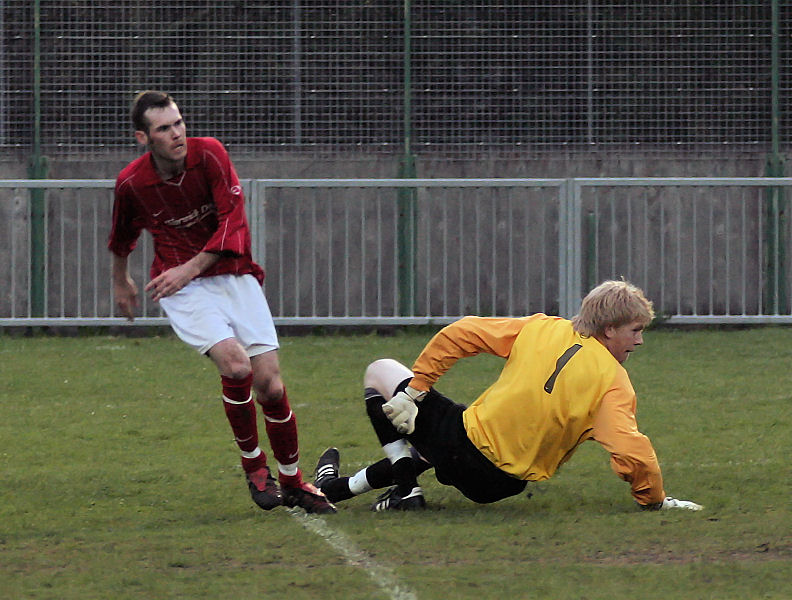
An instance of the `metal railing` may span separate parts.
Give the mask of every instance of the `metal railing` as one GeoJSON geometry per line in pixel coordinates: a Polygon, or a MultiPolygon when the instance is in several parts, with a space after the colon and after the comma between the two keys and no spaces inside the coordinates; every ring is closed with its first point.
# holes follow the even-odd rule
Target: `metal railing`
{"type": "MultiPolygon", "coordinates": [[[[788,256],[790,234],[785,215],[790,178],[581,178],[577,179],[454,179],[244,180],[254,257],[266,270],[265,290],[277,325],[377,325],[445,323],[467,314],[508,316],[542,312],[572,316],[587,288],[606,278],[623,277],[645,288],[662,318],[674,323],[750,323],[791,322],[788,256]]],[[[128,325],[115,311],[110,282],[110,255],[106,248],[114,182],[110,180],[0,180],[0,326],[128,325]],[[31,213],[31,190],[43,190],[43,207],[39,217],[31,213]]],[[[150,237],[145,233],[130,260],[131,274],[142,289],[152,255],[150,237]]],[[[167,322],[156,304],[141,295],[140,314],[133,325],[161,325],[167,322]]]]}
{"type": "Polygon", "coordinates": [[[792,178],[758,178],[583,178],[571,180],[569,191],[576,223],[581,225],[581,233],[572,246],[575,264],[581,264],[582,272],[575,270],[574,281],[583,285],[572,294],[579,297],[585,287],[607,277],[624,276],[644,288],[662,317],[675,324],[792,323],[789,283],[792,277],[787,259],[791,239],[788,199],[792,178]]]}

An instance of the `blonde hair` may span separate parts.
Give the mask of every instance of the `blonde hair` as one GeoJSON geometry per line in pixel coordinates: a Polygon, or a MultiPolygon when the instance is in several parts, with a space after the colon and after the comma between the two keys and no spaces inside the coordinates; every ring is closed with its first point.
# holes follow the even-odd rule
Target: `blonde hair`
{"type": "Polygon", "coordinates": [[[652,302],[647,299],[641,289],[626,281],[607,280],[603,282],[589,292],[583,300],[578,314],[572,318],[572,323],[575,330],[585,336],[591,337],[603,333],[607,327],[617,327],[637,321],[642,322],[646,327],[654,317],[652,302]]]}

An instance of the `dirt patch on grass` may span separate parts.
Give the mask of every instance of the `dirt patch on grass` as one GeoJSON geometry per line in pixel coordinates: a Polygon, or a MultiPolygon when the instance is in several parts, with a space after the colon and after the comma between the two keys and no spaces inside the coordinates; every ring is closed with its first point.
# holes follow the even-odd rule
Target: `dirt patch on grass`
{"type": "Polygon", "coordinates": [[[611,565],[664,564],[713,563],[747,562],[760,561],[785,561],[792,560],[792,545],[781,545],[775,546],[769,543],[763,543],[751,549],[736,549],[713,552],[683,552],[667,551],[627,553],[614,555],[604,551],[583,559],[583,562],[611,565]]]}

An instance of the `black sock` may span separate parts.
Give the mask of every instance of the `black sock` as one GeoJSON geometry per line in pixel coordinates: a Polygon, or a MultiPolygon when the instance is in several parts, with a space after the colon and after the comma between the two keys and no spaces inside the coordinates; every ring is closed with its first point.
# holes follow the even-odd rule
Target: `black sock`
{"type": "Polygon", "coordinates": [[[404,495],[409,494],[412,489],[417,486],[417,480],[414,463],[412,457],[406,457],[398,460],[392,465],[393,478],[394,482],[397,486],[399,492],[404,495]]]}
{"type": "Polygon", "coordinates": [[[374,489],[379,489],[391,486],[394,482],[393,469],[389,459],[384,458],[366,468],[366,478],[370,486],[374,489]]]}
{"type": "Polygon", "coordinates": [[[354,497],[349,488],[349,477],[339,477],[328,480],[321,485],[321,490],[330,502],[337,502],[354,497]]]}

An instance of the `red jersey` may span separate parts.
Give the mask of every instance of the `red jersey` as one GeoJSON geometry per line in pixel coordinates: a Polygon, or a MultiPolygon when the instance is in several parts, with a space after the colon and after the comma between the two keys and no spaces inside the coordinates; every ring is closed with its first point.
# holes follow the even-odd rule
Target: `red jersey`
{"type": "Polygon", "coordinates": [[[123,168],[116,181],[113,217],[108,247],[115,255],[126,256],[133,251],[142,230],[147,229],[152,235],[155,253],[150,272],[151,279],[172,267],[183,264],[202,251],[221,255],[219,261],[200,275],[207,276],[226,274],[253,274],[261,284],[265,273],[252,259],[250,234],[245,211],[244,195],[237,175],[226,150],[215,138],[188,138],[184,173],[164,182],[156,170],[150,151],[123,168]]]}

